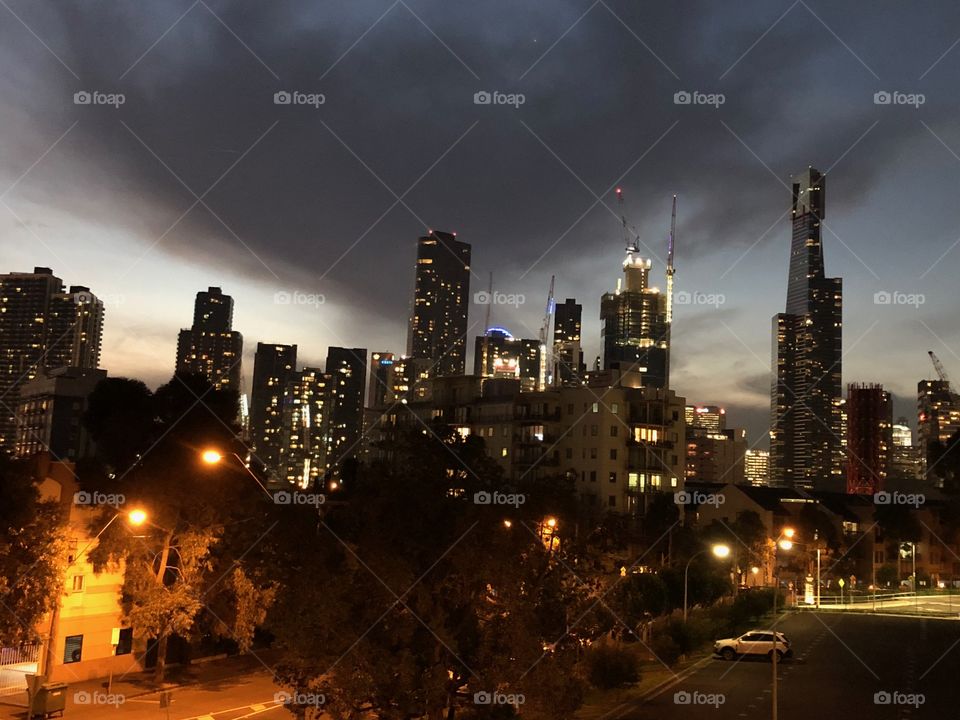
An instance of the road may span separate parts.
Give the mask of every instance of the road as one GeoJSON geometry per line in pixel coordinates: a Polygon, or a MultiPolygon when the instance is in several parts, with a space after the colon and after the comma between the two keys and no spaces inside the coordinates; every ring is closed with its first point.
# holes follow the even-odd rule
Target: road
{"type": "MultiPolygon", "coordinates": [[[[269,674],[265,671],[172,690],[173,702],[169,709],[161,709],[158,694],[116,699],[111,705],[111,698],[104,692],[95,696],[90,691],[84,696],[77,697],[78,690],[72,688],[67,692],[68,703],[64,717],[75,720],[167,720],[238,720],[249,718],[268,720],[287,720],[291,716],[274,697],[278,690],[269,674]]],[[[26,716],[21,708],[0,705],[0,720],[23,720],[26,716]]]]}
{"type": "Polygon", "coordinates": [[[960,597],[952,595],[944,596],[922,596],[916,597],[907,597],[892,599],[880,599],[841,604],[822,602],[822,609],[853,611],[909,613],[960,616],[960,597]]]}
{"type": "MultiPolygon", "coordinates": [[[[778,627],[789,637],[796,656],[779,665],[779,720],[803,720],[835,718],[874,720],[958,717],[957,679],[960,674],[960,625],[957,621],[852,614],[803,612],[786,617],[778,627]],[[876,704],[876,693],[889,693],[891,704],[876,704]]],[[[772,666],[764,659],[731,661],[708,660],[694,672],[642,705],[611,716],[609,720],[633,720],[681,718],[709,718],[713,720],[735,720],[771,717],[772,666]]]]}

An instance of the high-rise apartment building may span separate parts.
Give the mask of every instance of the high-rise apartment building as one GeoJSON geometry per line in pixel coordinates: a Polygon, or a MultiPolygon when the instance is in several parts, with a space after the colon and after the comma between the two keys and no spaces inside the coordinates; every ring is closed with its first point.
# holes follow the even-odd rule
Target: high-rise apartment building
{"type": "Polygon", "coordinates": [[[274,478],[285,477],[286,470],[282,463],[284,395],[289,381],[296,372],[297,358],[297,345],[258,343],[255,356],[250,408],[250,437],[254,452],[257,458],[274,478]]]}
{"type": "Polygon", "coordinates": [[[605,370],[618,369],[624,373],[635,372],[642,374],[644,386],[662,388],[667,384],[668,365],[669,326],[667,322],[667,296],[648,283],[652,261],[639,257],[636,245],[630,245],[627,250],[623,266],[624,277],[614,292],[606,293],[601,298],[600,318],[602,323],[603,365],[605,370]]]}
{"type": "Polygon", "coordinates": [[[842,279],[826,277],[821,233],[825,209],[825,178],[819,171],[810,168],[792,180],[792,236],[786,311],[773,317],[773,372],[771,386],[771,480],[778,485],[811,489],[838,490],[843,487],[842,396],[841,372],[842,350],[842,279]]]}
{"type": "Polygon", "coordinates": [[[432,377],[465,374],[467,321],[469,300],[471,246],[456,239],[455,234],[431,230],[428,235],[418,238],[414,305],[409,328],[407,355],[419,365],[418,374],[426,373],[432,377]]]}
{"type": "Polygon", "coordinates": [[[538,389],[541,365],[541,349],[539,340],[516,338],[503,327],[488,328],[486,334],[475,339],[474,368],[474,375],[485,378],[496,378],[519,379],[523,391],[530,392],[538,389]]]}
{"type": "Polygon", "coordinates": [[[890,393],[877,384],[849,384],[846,406],[847,418],[847,494],[872,495],[884,489],[889,467],[890,452],[892,444],[892,403],[890,393]]]}
{"type": "Polygon", "coordinates": [[[581,384],[586,370],[583,359],[582,340],[582,306],[572,298],[567,298],[564,303],[555,305],[554,328],[554,378],[556,384],[572,386],[581,384]]]}
{"type": "Polygon", "coordinates": [[[924,457],[928,453],[930,444],[934,442],[946,444],[954,433],[960,430],[960,398],[952,392],[949,380],[923,380],[918,383],[918,443],[923,449],[924,457]]]}
{"type": "Polygon", "coordinates": [[[21,386],[17,408],[17,436],[15,455],[20,458],[31,458],[42,452],[48,452],[57,461],[74,461],[92,456],[95,450],[94,444],[83,423],[83,416],[88,406],[88,398],[99,382],[107,377],[106,370],[91,368],[61,367],[47,372],[26,382],[21,386]]]}
{"type": "Polygon", "coordinates": [[[330,437],[328,463],[331,467],[337,466],[345,459],[357,456],[361,450],[360,443],[362,435],[364,398],[366,387],[366,365],[367,349],[361,348],[328,347],[325,371],[331,377],[333,402],[330,418],[330,437]]]}
{"type": "Polygon", "coordinates": [[[37,267],[31,272],[17,272],[0,275],[0,452],[14,453],[17,440],[16,410],[21,385],[51,369],[66,366],[90,369],[95,368],[99,361],[103,316],[103,304],[85,288],[75,287],[64,293],[63,282],[48,268],[37,267]]]}
{"type": "Polygon", "coordinates": [[[306,368],[293,374],[287,380],[283,396],[281,424],[282,428],[281,454],[286,480],[304,489],[319,487],[327,472],[331,437],[330,430],[333,401],[333,386],[332,377],[317,368],[306,368]]]}
{"type": "Polygon", "coordinates": [[[768,451],[755,449],[749,449],[745,451],[744,460],[744,468],[745,482],[751,485],[758,486],[765,486],[769,485],[770,477],[770,468],[769,464],[770,456],[768,451]]]}
{"type": "Polygon", "coordinates": [[[918,481],[922,479],[925,465],[925,458],[920,445],[914,444],[912,431],[908,424],[907,418],[901,416],[892,427],[890,453],[888,471],[888,487],[893,489],[893,483],[899,484],[918,481]]]}
{"type": "Polygon", "coordinates": [[[371,353],[369,386],[367,396],[367,406],[373,408],[383,408],[394,402],[392,388],[396,359],[393,353],[375,351],[371,353]]]}
{"type": "Polygon", "coordinates": [[[216,389],[230,389],[241,392],[241,367],[243,344],[242,335],[232,329],[233,309],[232,296],[224,295],[219,287],[211,287],[206,291],[198,292],[196,296],[192,328],[181,330],[178,337],[176,371],[204,375],[216,389]]]}

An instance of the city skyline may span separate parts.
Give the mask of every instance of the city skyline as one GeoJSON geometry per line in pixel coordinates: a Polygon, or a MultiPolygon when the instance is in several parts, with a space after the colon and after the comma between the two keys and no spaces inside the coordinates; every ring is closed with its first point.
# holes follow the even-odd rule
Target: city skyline
{"type": "Polygon", "coordinates": [[[150,8],[122,43],[69,43],[66,28],[87,38],[115,37],[116,15],[92,12],[79,21],[44,5],[14,7],[43,44],[16,23],[4,27],[4,56],[18,80],[6,83],[0,110],[6,150],[2,264],[12,270],[47,265],[105,298],[107,317],[103,364],[116,374],[141,377],[154,387],[167,379],[173,332],[188,325],[191,298],[198,289],[220,285],[237,299],[236,325],[246,337],[247,387],[255,342],[299,343],[306,364],[321,365],[327,345],[403,350],[412,286],[413,239],[432,227],[455,230],[473,246],[472,287],[482,288],[491,269],[500,292],[525,296],[526,304],[494,308],[494,321],[527,338],[538,328],[550,275],[557,275],[557,295],[582,303],[585,363],[599,355],[599,295],[615,283],[622,246],[613,187],[624,186],[628,218],[653,256],[653,276],[662,278],[672,194],[680,196],[676,291],[725,297],[723,305],[676,306],[672,380],[692,401],[724,403],[757,440],[768,421],[769,314],[781,304],[788,247],[786,184],[799,167],[815,164],[832,176],[829,264],[845,281],[845,382],[882,382],[895,396],[895,414],[911,415],[915,382],[932,374],[924,351],[938,350],[948,368],[960,366],[960,336],[944,310],[956,264],[957,211],[951,197],[960,132],[951,114],[949,79],[960,63],[949,29],[960,10],[945,6],[924,19],[891,7],[882,33],[863,28],[849,8],[748,4],[729,14],[710,7],[636,9],[621,3],[587,9],[563,2],[549,15],[530,8],[504,8],[503,37],[470,34],[484,24],[479,10],[426,5],[382,7],[362,2],[336,11],[336,22],[314,24],[308,12],[284,44],[258,29],[292,21],[210,7],[150,8]],[[124,92],[119,107],[74,105],[74,92],[124,92]],[[273,94],[292,91],[324,93],[323,105],[274,105],[273,94]],[[475,92],[523,93],[523,105],[474,104],[475,92]],[[874,305],[877,292],[924,295],[924,305],[874,305]],[[783,44],[802,39],[805,53],[783,54],[783,44]],[[924,94],[923,104],[903,105],[911,92],[924,94]],[[350,81],[356,72],[371,80],[358,89],[350,81]],[[437,111],[425,117],[419,110],[427,100],[437,111]],[[782,74],[801,79],[783,88],[782,74]]]}

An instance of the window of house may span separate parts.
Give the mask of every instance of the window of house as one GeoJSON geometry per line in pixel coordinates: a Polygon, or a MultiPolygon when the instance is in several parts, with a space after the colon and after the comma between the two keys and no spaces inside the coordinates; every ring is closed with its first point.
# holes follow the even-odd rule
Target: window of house
{"type": "Polygon", "coordinates": [[[82,653],[83,635],[66,636],[64,650],[63,663],[66,664],[80,662],[82,658],[82,653]]]}
{"type": "Polygon", "coordinates": [[[594,424],[592,425],[591,426],[591,436],[597,436],[599,430],[598,425],[594,424]]]}
{"type": "Polygon", "coordinates": [[[566,448],[566,458],[568,459],[572,459],[573,455],[573,449],[571,448],[566,448]]]}
{"type": "Polygon", "coordinates": [[[613,448],[614,449],[610,449],[610,459],[612,460],[616,460],[617,458],[617,449],[613,448]]]}
{"type": "Polygon", "coordinates": [[[132,644],[133,632],[132,628],[121,628],[119,634],[119,641],[116,647],[116,655],[132,654],[132,644]]]}
{"type": "Polygon", "coordinates": [[[608,498],[608,506],[611,507],[616,507],[616,496],[611,494],[608,498]]]}
{"type": "Polygon", "coordinates": [[[505,446],[501,451],[501,457],[507,457],[508,453],[508,450],[505,446]]]}
{"type": "Polygon", "coordinates": [[[597,479],[597,475],[596,471],[590,471],[590,481],[595,483],[597,479]]]}
{"type": "Polygon", "coordinates": [[[84,575],[74,575],[72,578],[72,591],[82,591],[84,588],[84,575]]]}
{"type": "Polygon", "coordinates": [[[592,412],[594,413],[598,413],[599,411],[599,403],[595,401],[592,405],[592,412]]]}
{"type": "Polygon", "coordinates": [[[617,475],[616,471],[610,471],[609,474],[609,482],[612,483],[616,483],[617,481],[617,475]]]}
{"type": "Polygon", "coordinates": [[[618,403],[612,403],[611,406],[611,411],[614,415],[618,414],[618,403]]]}
{"type": "Polygon", "coordinates": [[[598,457],[598,449],[596,448],[591,448],[590,451],[590,459],[597,459],[598,457]]]}
{"type": "Polygon", "coordinates": [[[613,424],[610,428],[610,436],[613,437],[617,437],[618,435],[618,426],[613,424]]]}

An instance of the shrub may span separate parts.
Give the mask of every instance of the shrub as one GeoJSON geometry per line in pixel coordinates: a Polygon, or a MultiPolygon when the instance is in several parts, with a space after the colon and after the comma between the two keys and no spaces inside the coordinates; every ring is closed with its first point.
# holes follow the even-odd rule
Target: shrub
{"type": "Polygon", "coordinates": [[[613,644],[604,643],[591,646],[588,650],[585,658],[587,666],[588,676],[591,684],[598,688],[609,689],[635,684],[639,679],[639,669],[636,655],[628,649],[613,644]]]}
{"type": "Polygon", "coordinates": [[[669,633],[665,632],[653,636],[650,646],[657,659],[669,667],[675,666],[683,652],[675,640],[671,637],[669,633]]]}

